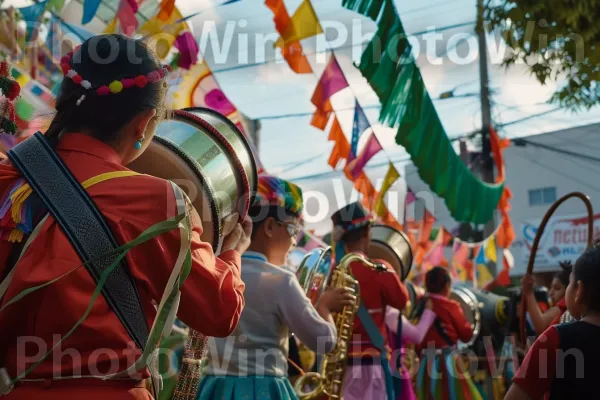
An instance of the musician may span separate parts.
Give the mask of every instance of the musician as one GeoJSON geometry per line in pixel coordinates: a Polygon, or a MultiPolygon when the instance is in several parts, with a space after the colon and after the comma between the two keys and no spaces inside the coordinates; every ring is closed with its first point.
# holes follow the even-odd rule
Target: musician
{"type": "MultiPolygon", "coordinates": [[[[359,261],[350,264],[350,271],[358,282],[362,304],[368,311],[363,317],[365,321],[358,314],[354,321],[353,339],[349,349],[349,363],[343,384],[343,398],[347,400],[360,399],[377,399],[394,398],[393,390],[390,386],[390,372],[387,357],[389,346],[385,349],[378,349],[373,343],[382,337],[384,343],[389,343],[385,321],[385,311],[388,306],[403,310],[408,300],[408,293],[396,272],[388,265],[388,272],[381,272],[370,269],[359,261]],[[372,330],[365,327],[365,323],[376,328],[372,330]]],[[[348,204],[336,212],[331,217],[334,225],[333,236],[335,243],[335,257],[338,264],[345,254],[354,253],[366,255],[370,240],[370,229],[375,220],[359,202],[348,204]]]]}
{"type": "Polygon", "coordinates": [[[600,331],[600,248],[597,244],[584,252],[576,261],[571,273],[565,297],[569,313],[577,320],[569,323],[551,326],[533,343],[506,396],[504,400],[559,399],[592,399],[598,397],[598,377],[600,373],[600,346],[598,339],[600,331]]]}
{"type": "Polygon", "coordinates": [[[295,247],[303,205],[301,189],[290,182],[269,175],[260,175],[257,195],[249,213],[253,220],[252,241],[249,249],[242,257],[242,278],[246,286],[246,304],[237,328],[229,338],[210,339],[202,381],[199,386],[197,398],[201,400],[220,399],[224,400],[255,399],[285,400],[297,397],[287,377],[289,336],[291,332],[306,346],[319,354],[327,353],[335,347],[337,331],[331,313],[341,311],[344,306],[354,304],[354,297],[344,289],[331,289],[324,292],[315,308],[305,294],[295,275],[284,267],[288,252],[295,247]]]}
{"type": "Polygon", "coordinates": [[[527,309],[533,326],[537,335],[541,334],[550,326],[560,323],[561,318],[567,310],[565,297],[566,289],[569,283],[569,278],[572,271],[572,266],[570,262],[560,262],[561,270],[555,274],[550,287],[549,294],[552,301],[552,307],[548,310],[544,312],[540,309],[534,295],[533,288],[533,278],[529,275],[523,276],[523,288],[526,295],[527,303],[527,309]]]}
{"type": "MultiPolygon", "coordinates": [[[[90,306],[96,283],[54,218],[46,218],[34,237],[29,237],[32,229],[47,212],[32,192],[25,200],[9,196],[23,186],[23,179],[12,164],[5,160],[0,165],[0,270],[4,281],[10,265],[15,264],[7,291],[1,296],[0,327],[0,383],[5,384],[20,376],[15,387],[2,399],[72,399],[101,400],[152,399],[143,382],[150,375],[146,367],[136,374],[113,380],[98,379],[125,369],[140,357],[140,351],[129,336],[123,324],[101,294],[90,306]],[[83,316],[83,322],[42,362],[59,338],[64,338],[83,316]],[[7,304],[26,289],[46,285],[12,304],[7,304]],[[21,258],[16,262],[28,237],[32,240],[21,258]],[[29,218],[17,220],[22,214],[29,218]],[[90,312],[85,316],[89,304],[90,312]]],[[[141,155],[152,139],[156,125],[163,112],[167,89],[166,74],[153,52],[142,42],[120,35],[101,35],[86,41],[76,53],[61,60],[66,74],[56,104],[57,112],[46,135],[55,142],[56,152],[79,183],[98,176],[113,177],[90,187],[87,191],[105,219],[119,245],[127,244],[151,226],[178,215],[174,188],[166,180],[141,175],[114,177],[129,170],[124,166],[141,155]],[[124,88],[121,79],[133,79],[134,86],[124,88]]],[[[182,286],[178,316],[187,325],[207,335],[226,336],[235,328],[244,304],[240,254],[248,248],[251,221],[246,222],[225,239],[221,255],[216,257],[210,244],[200,241],[203,225],[198,214],[194,210],[190,213],[192,260],[189,275],[182,286]]],[[[136,289],[146,322],[151,327],[168,280],[180,254],[181,234],[177,228],[129,250],[125,260],[136,289]]]]}
{"type": "Polygon", "coordinates": [[[468,371],[453,351],[458,341],[467,342],[472,338],[473,332],[471,325],[467,320],[459,303],[448,298],[451,292],[451,278],[447,268],[436,266],[427,272],[425,277],[426,291],[425,297],[431,299],[436,317],[420,346],[423,351],[417,378],[418,399],[449,399],[448,393],[459,393],[468,398],[475,400],[482,400],[481,395],[474,385],[468,371]],[[428,365],[437,367],[433,371],[428,365]]]}

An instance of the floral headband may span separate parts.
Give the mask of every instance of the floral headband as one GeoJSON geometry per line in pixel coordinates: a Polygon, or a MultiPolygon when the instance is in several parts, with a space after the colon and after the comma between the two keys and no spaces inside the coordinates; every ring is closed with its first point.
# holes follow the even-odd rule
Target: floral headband
{"type": "MultiPolygon", "coordinates": [[[[94,86],[90,81],[86,80],[71,67],[71,60],[74,52],[71,52],[61,58],[61,68],[65,77],[70,78],[75,84],[80,86],[87,90],[89,90],[95,87],[96,94],[102,96],[119,93],[124,89],[128,89],[135,86],[139,88],[143,88],[149,84],[155,83],[166,77],[168,73],[173,70],[168,64],[151,72],[146,75],[139,75],[134,78],[126,78],[112,81],[109,85],[94,86]]],[[[79,106],[86,96],[84,93],[77,101],[77,106],[79,106]]],[[[73,51],[77,51],[80,48],[78,47],[73,51]]]]}

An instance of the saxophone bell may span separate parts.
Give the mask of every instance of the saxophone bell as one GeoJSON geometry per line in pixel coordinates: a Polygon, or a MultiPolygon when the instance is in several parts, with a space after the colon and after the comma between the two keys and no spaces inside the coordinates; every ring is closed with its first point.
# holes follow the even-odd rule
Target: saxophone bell
{"type": "Polygon", "coordinates": [[[353,332],[353,323],[360,304],[360,298],[358,282],[352,275],[350,265],[357,260],[369,268],[380,271],[387,271],[386,267],[382,264],[373,263],[360,254],[352,253],[342,258],[339,265],[334,269],[331,284],[328,288],[345,288],[349,291],[354,292],[356,298],[353,306],[345,306],[335,317],[335,323],[337,335],[336,344],[333,350],[324,356],[320,366],[319,373],[308,373],[302,376],[297,380],[294,388],[296,393],[301,400],[313,400],[325,395],[332,399],[341,399],[342,387],[347,364],[349,342],[353,332]]]}

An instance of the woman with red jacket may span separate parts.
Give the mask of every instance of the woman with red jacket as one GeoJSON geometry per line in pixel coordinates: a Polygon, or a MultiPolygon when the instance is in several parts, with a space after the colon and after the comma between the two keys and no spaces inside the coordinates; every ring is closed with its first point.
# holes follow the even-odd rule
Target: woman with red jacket
{"type": "MultiPolygon", "coordinates": [[[[0,384],[4,382],[4,400],[34,399],[147,400],[152,398],[143,381],[150,376],[148,369],[117,379],[103,379],[108,375],[127,369],[140,355],[140,351],[102,294],[92,302],[96,283],[54,218],[46,217],[32,234],[33,228],[41,218],[35,212],[35,193],[30,193],[26,201],[13,195],[23,187],[23,179],[12,164],[4,160],[0,165],[0,278],[4,283],[8,266],[14,265],[8,287],[0,297],[0,384]],[[11,304],[24,290],[49,284],[11,304]],[[31,240],[28,248],[22,249],[29,236],[31,240]],[[23,214],[28,217],[17,222],[15,218],[23,214]],[[65,338],[58,348],[52,349],[53,345],[65,338]],[[89,313],[77,327],[90,305],[89,313]]],[[[167,89],[166,72],[150,49],[142,42],[119,35],[101,35],[88,40],[71,56],[63,59],[64,80],[56,104],[57,113],[46,135],[51,140],[57,155],[80,183],[96,178],[97,183],[86,190],[103,216],[119,245],[129,243],[150,227],[179,214],[174,187],[167,181],[150,176],[130,174],[125,166],[141,155],[151,141],[164,106],[167,89]],[[112,177],[116,179],[102,180],[97,177],[112,177]],[[122,84],[134,80],[134,86],[122,84]]],[[[217,258],[210,244],[201,241],[202,221],[194,210],[191,215],[191,271],[182,286],[178,317],[191,328],[209,336],[227,336],[235,329],[244,304],[240,254],[249,246],[250,221],[239,225],[231,236],[225,239],[224,250],[217,258]]],[[[181,237],[177,228],[132,249],[126,256],[127,269],[137,290],[140,304],[148,327],[152,326],[160,301],[179,257],[181,237]]]]}
{"type": "Polygon", "coordinates": [[[442,267],[435,267],[426,273],[426,291],[425,298],[431,299],[436,317],[421,344],[422,356],[417,378],[417,396],[419,400],[430,399],[443,400],[459,398],[478,400],[482,398],[472,381],[456,349],[457,341],[468,342],[473,334],[473,328],[467,320],[459,303],[450,299],[451,287],[451,279],[447,269],[442,267]]]}

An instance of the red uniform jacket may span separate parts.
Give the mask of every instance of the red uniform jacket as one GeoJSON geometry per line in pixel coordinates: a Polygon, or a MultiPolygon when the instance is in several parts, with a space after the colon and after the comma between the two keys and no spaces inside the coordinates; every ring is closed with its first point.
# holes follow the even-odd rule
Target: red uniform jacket
{"type": "MultiPolygon", "coordinates": [[[[433,306],[433,310],[439,320],[447,336],[450,340],[452,345],[456,344],[459,340],[463,342],[467,342],[471,339],[473,332],[470,321],[468,322],[459,303],[446,297],[432,294],[428,294],[432,300],[433,306]]],[[[450,346],[438,332],[434,322],[428,331],[421,345],[425,349],[431,342],[435,348],[442,348],[450,346]]]]}
{"type": "MultiPolygon", "coordinates": [[[[84,314],[96,284],[85,268],[79,268],[73,273],[7,307],[0,314],[0,366],[6,367],[13,378],[46,352],[59,337],[67,333],[84,314]]],[[[192,328],[210,336],[227,336],[235,329],[244,304],[243,293],[244,285],[240,277],[241,256],[235,251],[226,251],[217,259],[210,244],[200,241],[202,226],[198,214],[194,212],[192,245],[193,265],[189,276],[183,285],[178,317],[192,328]]],[[[116,372],[128,366],[139,354],[116,315],[110,310],[106,301],[100,295],[86,319],[53,355],[37,367],[27,378],[49,378],[53,376],[94,375],[116,372]]],[[[172,189],[167,181],[149,176],[132,176],[105,181],[89,188],[88,192],[106,218],[118,242],[124,245],[152,225],[176,215],[176,205],[172,189]]],[[[3,300],[3,305],[25,289],[48,282],[81,264],[80,259],[53,218],[50,217],[17,266],[13,280],[3,300]]],[[[136,284],[149,328],[156,313],[155,306],[160,300],[180,249],[180,233],[175,229],[133,249],[127,254],[127,264],[136,284]]],[[[83,134],[69,134],[60,139],[57,152],[80,182],[106,172],[125,170],[116,152],[106,144],[83,134]]],[[[17,181],[18,175],[8,162],[0,162],[0,196],[17,181]]],[[[11,244],[0,240],[0,268],[4,267],[11,244]]]]}
{"type": "MultiPolygon", "coordinates": [[[[350,267],[352,273],[359,283],[361,300],[365,306],[370,312],[372,318],[387,343],[388,337],[385,322],[385,312],[387,305],[400,310],[403,310],[408,300],[408,293],[405,287],[400,280],[399,276],[388,266],[389,272],[379,272],[365,266],[360,262],[353,262],[350,267]]],[[[372,352],[376,349],[371,342],[367,333],[358,316],[356,316],[354,322],[352,344],[349,350],[349,354],[358,355],[365,352],[372,352]]],[[[377,262],[388,264],[378,259],[377,262]]]]}

